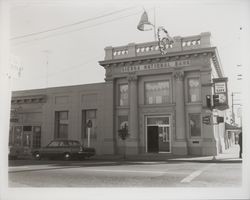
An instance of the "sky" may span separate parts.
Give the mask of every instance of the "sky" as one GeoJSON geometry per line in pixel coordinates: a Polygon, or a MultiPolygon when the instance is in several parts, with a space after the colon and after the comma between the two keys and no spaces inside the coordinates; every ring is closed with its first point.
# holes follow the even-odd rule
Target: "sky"
{"type": "Polygon", "coordinates": [[[138,43],[153,41],[154,37],[153,31],[149,31],[141,32],[136,28],[144,9],[147,11],[150,21],[158,26],[164,26],[168,31],[171,36],[182,36],[197,35],[203,32],[211,32],[211,36],[212,46],[217,46],[225,77],[229,78],[228,86],[230,94],[235,91],[235,97],[241,98],[237,92],[241,92],[242,88],[242,80],[238,80],[238,74],[242,74],[244,79],[244,67],[242,63],[244,37],[246,26],[249,22],[246,13],[250,10],[249,1],[239,0],[205,0],[197,1],[193,0],[179,1],[75,1],[52,0],[48,1],[30,0],[19,0],[12,3],[10,9],[10,22],[11,54],[18,62],[22,68],[21,75],[12,79],[12,90],[21,90],[63,86],[103,82],[105,74],[103,67],[98,64],[98,61],[104,60],[104,48],[108,46],[114,46],[126,45],[133,42],[138,43]]]}

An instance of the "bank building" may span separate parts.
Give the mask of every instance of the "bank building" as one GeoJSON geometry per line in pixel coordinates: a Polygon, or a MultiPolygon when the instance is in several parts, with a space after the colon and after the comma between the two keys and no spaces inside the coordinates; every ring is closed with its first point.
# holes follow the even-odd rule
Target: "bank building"
{"type": "Polygon", "coordinates": [[[75,139],[80,141],[85,145],[95,147],[97,155],[116,155],[123,154],[124,141],[119,137],[119,131],[125,128],[129,135],[125,141],[127,155],[151,155],[162,154],[162,156],[189,155],[216,155],[224,150],[224,140],[225,124],[218,122],[218,117],[224,118],[225,111],[213,107],[214,102],[212,100],[215,93],[214,80],[224,79],[223,71],[218,53],[217,48],[211,45],[210,40],[211,35],[208,31],[197,35],[183,37],[177,36],[173,37],[174,43],[167,47],[167,55],[160,52],[158,41],[142,43],[133,43],[123,46],[105,48],[105,58],[99,62],[100,66],[105,68],[105,82],[92,84],[19,91],[12,92],[9,144],[23,146],[28,149],[44,146],[54,139],[61,138],[75,139]],[[92,124],[91,129],[86,125],[90,120],[92,124]]]}

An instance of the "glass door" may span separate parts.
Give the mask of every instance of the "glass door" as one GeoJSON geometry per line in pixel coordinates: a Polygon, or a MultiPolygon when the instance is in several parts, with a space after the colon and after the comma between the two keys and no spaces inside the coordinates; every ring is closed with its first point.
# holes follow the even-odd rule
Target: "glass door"
{"type": "Polygon", "coordinates": [[[171,153],[171,116],[147,116],[146,119],[146,152],[160,152],[171,153]]]}
{"type": "Polygon", "coordinates": [[[170,128],[169,126],[159,125],[159,152],[170,152],[170,139],[171,141],[170,136],[170,128]]]}

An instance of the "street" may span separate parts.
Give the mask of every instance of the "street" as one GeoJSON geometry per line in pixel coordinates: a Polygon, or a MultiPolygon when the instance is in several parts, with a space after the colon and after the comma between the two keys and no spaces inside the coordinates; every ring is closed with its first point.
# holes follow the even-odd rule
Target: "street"
{"type": "Polygon", "coordinates": [[[193,159],[169,159],[165,161],[126,161],[120,160],[110,161],[96,160],[74,161],[42,160],[40,161],[30,160],[18,160],[10,161],[9,172],[9,187],[240,187],[242,179],[242,160],[237,158],[237,153],[232,154],[225,154],[214,160],[209,157],[193,159]]]}

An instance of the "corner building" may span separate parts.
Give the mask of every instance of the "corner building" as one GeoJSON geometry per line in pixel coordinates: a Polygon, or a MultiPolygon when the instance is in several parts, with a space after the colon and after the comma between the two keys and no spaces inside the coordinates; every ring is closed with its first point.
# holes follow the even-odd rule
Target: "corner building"
{"type": "Polygon", "coordinates": [[[131,43],[125,46],[113,47],[105,47],[105,59],[99,62],[106,70],[104,83],[53,88],[14,92],[12,100],[12,115],[10,134],[10,143],[15,144],[17,135],[21,137],[19,144],[24,145],[28,137],[30,141],[28,148],[34,147],[34,144],[45,145],[52,139],[59,138],[77,139],[87,144],[87,133],[86,122],[90,119],[94,123],[91,129],[90,144],[97,149],[97,154],[123,154],[124,144],[118,135],[118,131],[127,125],[129,136],[126,141],[126,154],[133,155],[163,153],[163,155],[216,155],[224,150],[224,124],[215,122],[216,116],[224,116],[224,112],[207,108],[207,95],[214,95],[212,78],[223,78],[223,72],[218,53],[216,47],[212,47],[210,41],[210,33],[205,32],[199,35],[184,37],[174,37],[174,43],[168,47],[167,55],[161,55],[157,41],[139,44],[131,43]],[[203,123],[203,118],[208,116],[212,119],[210,124],[203,123]],[[40,143],[36,141],[36,129],[40,131],[40,143]],[[16,128],[20,129],[18,135],[16,128]],[[29,132],[26,127],[30,127],[29,132]]]}

